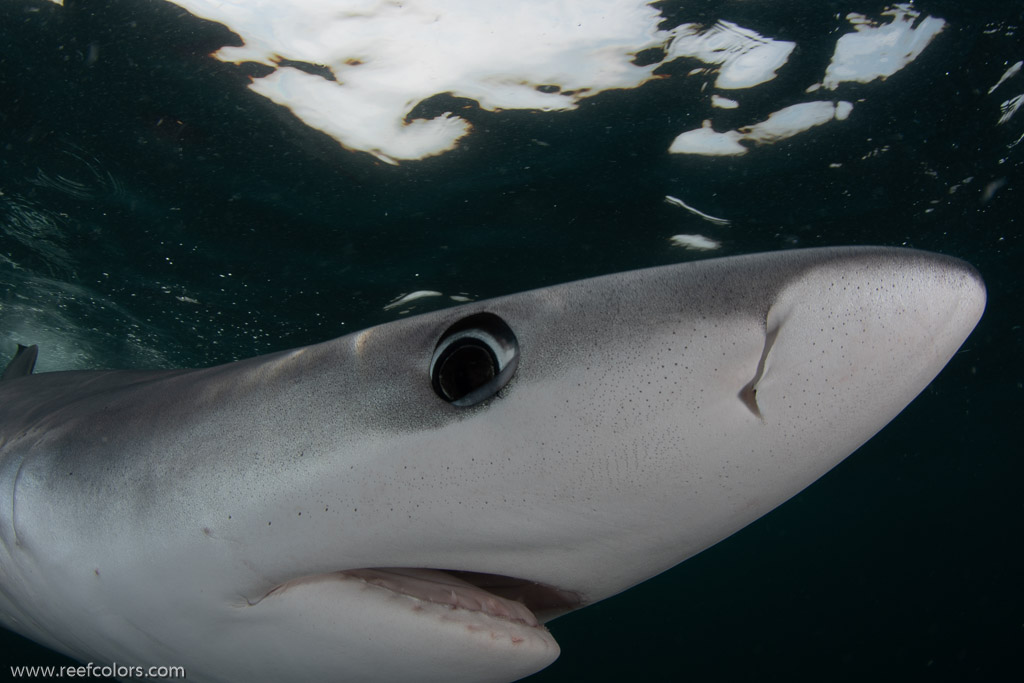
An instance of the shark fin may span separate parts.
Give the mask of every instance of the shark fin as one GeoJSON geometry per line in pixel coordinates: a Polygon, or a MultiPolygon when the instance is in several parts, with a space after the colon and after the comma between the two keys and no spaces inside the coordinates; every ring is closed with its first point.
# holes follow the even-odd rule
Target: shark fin
{"type": "Polygon", "coordinates": [[[19,344],[17,352],[7,366],[0,377],[0,381],[14,379],[21,377],[30,375],[33,371],[37,359],[38,351],[37,345],[26,346],[19,344]]]}

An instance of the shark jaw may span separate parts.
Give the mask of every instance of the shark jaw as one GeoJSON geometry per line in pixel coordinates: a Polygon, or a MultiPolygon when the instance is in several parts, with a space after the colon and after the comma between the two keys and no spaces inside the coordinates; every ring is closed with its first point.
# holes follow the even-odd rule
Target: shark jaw
{"type": "Polygon", "coordinates": [[[585,605],[581,597],[573,591],[561,590],[541,583],[505,576],[478,572],[399,567],[355,569],[300,577],[275,586],[263,598],[248,604],[255,605],[268,598],[280,597],[296,586],[336,581],[361,583],[361,589],[371,592],[384,591],[389,596],[402,596],[409,599],[412,611],[441,608],[450,612],[464,611],[533,628],[542,628],[543,623],[585,605]]]}
{"type": "Polygon", "coordinates": [[[295,661],[302,660],[303,673],[310,680],[353,680],[386,683],[393,681],[449,682],[455,680],[495,683],[523,678],[553,663],[561,650],[544,622],[587,604],[577,593],[507,576],[465,571],[399,567],[354,569],[301,576],[278,584],[257,600],[234,602],[234,609],[218,609],[221,628],[216,649],[232,652],[195,666],[206,674],[203,680],[286,680],[295,661]]]}

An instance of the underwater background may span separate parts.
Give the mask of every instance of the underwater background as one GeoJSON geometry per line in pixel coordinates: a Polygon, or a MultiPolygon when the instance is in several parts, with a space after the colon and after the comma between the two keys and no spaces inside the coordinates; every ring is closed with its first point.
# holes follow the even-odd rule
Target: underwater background
{"type": "MultiPolygon", "coordinates": [[[[373,134],[310,124],[273,92],[252,87],[286,72],[342,89],[349,83],[323,62],[282,55],[231,60],[210,56],[225,46],[241,47],[244,37],[199,12],[203,0],[4,0],[0,5],[0,358],[12,356],[18,343],[40,344],[38,370],[204,366],[313,343],[421,311],[607,273],[697,259],[788,248],[854,244],[908,246],[958,256],[978,267],[989,289],[988,308],[978,327],[937,380],[879,435],[796,498],[718,545],[625,593],[551,622],[563,655],[529,681],[686,679],[691,681],[1002,680],[1024,674],[1024,450],[1024,288],[1021,281],[1024,144],[1024,2],[719,1],[602,3],[657,19],[621,66],[621,80],[579,73],[594,61],[554,51],[568,85],[510,74],[503,92],[459,69],[476,61],[496,69],[486,40],[457,55],[434,93],[431,76],[411,72],[407,110],[383,108],[371,117],[399,128],[424,120],[454,139],[447,148],[432,140],[393,147],[387,128],[373,134]],[[877,65],[858,75],[839,59],[842,35],[877,36],[872,52],[847,58],[877,65]]],[[[64,662],[64,658],[6,631],[0,633],[0,666],[64,662]]],[[[555,20],[525,2],[515,5],[531,36],[555,20]]],[[[431,58],[422,46],[406,44],[401,57],[413,65],[431,58]]],[[[376,92],[368,88],[345,106],[372,108],[376,92]]],[[[512,66],[528,62],[534,46],[504,56],[512,66]]]]}

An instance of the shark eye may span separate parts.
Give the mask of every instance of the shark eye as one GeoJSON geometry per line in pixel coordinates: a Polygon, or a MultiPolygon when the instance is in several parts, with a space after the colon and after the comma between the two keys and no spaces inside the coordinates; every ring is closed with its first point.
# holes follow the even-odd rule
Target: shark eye
{"type": "Polygon", "coordinates": [[[517,368],[519,355],[518,341],[512,331],[502,319],[492,313],[478,313],[462,319],[448,328],[439,340],[432,356],[429,370],[433,389],[441,398],[456,406],[463,407],[473,406],[493,396],[508,383],[517,368]]]}

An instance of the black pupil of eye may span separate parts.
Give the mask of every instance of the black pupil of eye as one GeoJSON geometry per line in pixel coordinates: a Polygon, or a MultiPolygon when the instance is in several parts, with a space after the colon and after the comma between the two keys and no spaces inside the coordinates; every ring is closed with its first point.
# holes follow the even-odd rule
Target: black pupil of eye
{"type": "Polygon", "coordinates": [[[490,349],[480,341],[468,339],[449,348],[441,360],[437,372],[438,385],[448,401],[456,401],[493,379],[496,373],[497,361],[490,349]]]}

